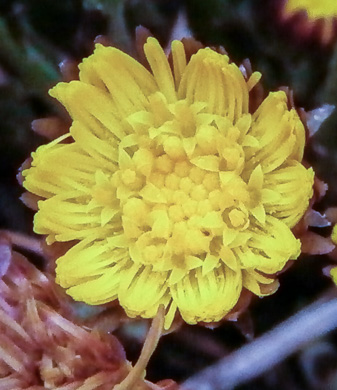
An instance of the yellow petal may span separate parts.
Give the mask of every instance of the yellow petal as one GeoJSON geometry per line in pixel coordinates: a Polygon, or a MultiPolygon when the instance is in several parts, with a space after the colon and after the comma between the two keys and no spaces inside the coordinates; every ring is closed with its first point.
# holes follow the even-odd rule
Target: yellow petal
{"type": "Polygon", "coordinates": [[[251,237],[249,241],[248,248],[246,255],[241,257],[241,260],[245,267],[253,267],[267,274],[272,274],[282,270],[286,262],[291,259],[295,259],[299,256],[300,250],[300,241],[295,238],[288,226],[281,221],[271,216],[267,216],[265,228],[263,229],[255,227],[254,231],[251,232],[251,237]],[[253,252],[249,250],[253,248],[253,252]]]}
{"type": "Polygon", "coordinates": [[[235,272],[239,272],[239,268],[238,261],[237,257],[236,257],[231,249],[223,245],[219,252],[221,260],[225,265],[235,272]]]}
{"type": "Polygon", "coordinates": [[[263,225],[265,224],[266,214],[264,206],[261,204],[259,204],[259,205],[250,210],[251,214],[255,217],[258,222],[263,225]]]}
{"type": "Polygon", "coordinates": [[[100,139],[108,140],[113,136],[120,140],[126,135],[126,133],[118,113],[114,113],[114,104],[110,97],[107,93],[96,87],[79,81],[72,81],[69,83],[60,83],[50,90],[49,94],[61,102],[65,107],[73,119],[78,121],[88,127],[100,139]]]}
{"type": "Polygon", "coordinates": [[[126,248],[129,246],[130,242],[128,238],[127,238],[125,234],[120,234],[109,237],[107,239],[110,246],[120,248],[126,248]]]}
{"type": "Polygon", "coordinates": [[[160,91],[164,94],[168,102],[172,102],[176,101],[176,96],[175,85],[172,73],[166,56],[163,50],[158,41],[154,38],[150,37],[144,46],[144,51],[147,59],[149,63],[154,76],[156,82],[160,91]]]}
{"type": "Polygon", "coordinates": [[[22,172],[25,179],[23,186],[28,190],[43,197],[49,197],[53,195],[62,194],[63,199],[67,199],[66,192],[77,193],[77,195],[88,193],[89,189],[94,183],[94,173],[100,164],[88,156],[82,153],[80,148],[74,144],[57,144],[53,146],[45,145],[39,147],[33,155],[33,159],[31,168],[22,172]]]}
{"type": "Polygon", "coordinates": [[[258,163],[262,165],[263,173],[271,172],[280,166],[287,160],[297,159],[301,161],[303,154],[304,142],[305,138],[304,127],[295,110],[288,110],[287,101],[287,97],[283,91],[270,93],[254,114],[250,134],[259,140],[260,148],[252,152],[251,161],[248,154],[247,162],[247,166],[258,163]]]}
{"type": "Polygon", "coordinates": [[[144,186],[140,192],[140,195],[146,200],[152,203],[166,203],[167,201],[162,191],[155,186],[151,183],[149,183],[144,186]]]}
{"type": "Polygon", "coordinates": [[[275,197],[275,201],[269,198],[269,202],[265,206],[267,214],[272,210],[274,216],[281,219],[291,228],[300,220],[308,206],[313,193],[314,172],[311,168],[307,170],[302,164],[295,162],[290,166],[286,167],[270,173],[265,176],[265,187],[278,193],[280,197],[275,197]]]}
{"type": "Polygon", "coordinates": [[[200,168],[209,171],[213,172],[217,172],[219,169],[219,157],[215,156],[199,156],[201,157],[196,157],[191,159],[191,163],[200,168]]]}
{"type": "Polygon", "coordinates": [[[109,141],[100,138],[88,127],[83,123],[76,121],[74,121],[70,129],[70,133],[76,142],[78,146],[80,146],[84,153],[82,154],[89,154],[92,158],[96,160],[97,165],[101,165],[102,168],[106,168],[110,171],[114,171],[116,168],[115,162],[118,161],[117,143],[115,138],[110,138],[109,141]]]}
{"type": "Polygon", "coordinates": [[[275,280],[272,278],[266,278],[262,275],[252,269],[242,270],[243,286],[256,295],[261,297],[266,296],[273,294],[277,290],[279,285],[277,280],[275,280]],[[270,288],[265,289],[264,286],[268,286],[270,288]]]}
{"type": "Polygon", "coordinates": [[[168,238],[170,234],[171,230],[171,226],[170,220],[168,216],[167,211],[163,210],[154,210],[151,214],[151,218],[153,218],[154,222],[152,226],[152,232],[154,236],[155,237],[164,238],[168,238]]]}
{"type": "Polygon", "coordinates": [[[176,284],[182,280],[186,274],[187,273],[185,269],[179,268],[173,268],[168,279],[168,285],[171,286],[175,285],[176,284]]]}
{"type": "Polygon", "coordinates": [[[202,276],[205,276],[208,272],[213,271],[213,270],[219,263],[219,257],[217,256],[212,255],[208,253],[202,265],[202,276]]]}
{"type": "Polygon", "coordinates": [[[118,267],[112,267],[93,280],[85,281],[82,283],[78,283],[72,287],[67,289],[67,293],[74,299],[78,301],[82,301],[88,304],[95,305],[107,303],[112,301],[116,299],[117,295],[118,286],[120,278],[120,273],[118,267]]]}
{"type": "Polygon", "coordinates": [[[141,269],[137,266],[134,266],[132,270],[125,270],[121,271],[121,278],[124,280],[118,292],[118,298],[121,304],[125,309],[130,317],[141,316],[145,318],[151,318],[155,316],[158,310],[159,305],[163,304],[166,308],[170,300],[166,279],[167,279],[167,273],[153,272],[151,265],[141,269]]]}
{"type": "Polygon", "coordinates": [[[252,172],[249,179],[248,185],[249,189],[256,189],[260,190],[262,188],[264,176],[261,165],[257,165],[253,171],[252,172]]]}
{"type": "Polygon", "coordinates": [[[241,292],[242,285],[241,278],[241,273],[235,273],[224,265],[203,276],[200,268],[195,271],[188,274],[178,283],[171,287],[171,291],[173,299],[177,306],[184,320],[191,325],[201,321],[206,322],[211,322],[218,321],[222,318],[233,308],[237,301],[241,292]]]}
{"type": "Polygon", "coordinates": [[[330,274],[334,283],[337,285],[337,267],[335,267],[331,269],[330,274]]]}
{"type": "Polygon", "coordinates": [[[178,92],[180,98],[187,98],[189,103],[198,102],[203,102],[207,103],[206,111],[210,113],[222,115],[229,118],[231,122],[238,120],[241,115],[248,112],[248,91],[247,86],[242,74],[239,69],[235,64],[229,64],[229,60],[227,56],[219,54],[208,48],[201,49],[193,56],[187,65],[182,77],[178,92]]]}
{"type": "Polygon", "coordinates": [[[132,113],[140,110],[146,106],[148,95],[156,91],[156,84],[154,79],[150,72],[134,59],[128,55],[115,48],[107,47],[97,44],[94,53],[83,61],[79,66],[80,70],[80,80],[85,83],[93,85],[99,88],[103,91],[108,91],[111,97],[113,104],[113,111],[121,118],[132,113]]]}
{"type": "Polygon", "coordinates": [[[120,279],[119,272],[126,260],[126,252],[122,250],[110,250],[104,242],[92,242],[85,240],[70,249],[65,255],[60,257],[57,261],[57,269],[56,267],[57,280],[63,287],[69,288],[68,293],[77,300],[82,300],[90,304],[99,304],[114,299],[116,295],[120,279]]]}
{"type": "Polygon", "coordinates": [[[186,67],[186,56],[183,43],[180,41],[174,40],[171,45],[173,64],[175,83],[176,88],[178,89],[182,75],[186,67]]]}

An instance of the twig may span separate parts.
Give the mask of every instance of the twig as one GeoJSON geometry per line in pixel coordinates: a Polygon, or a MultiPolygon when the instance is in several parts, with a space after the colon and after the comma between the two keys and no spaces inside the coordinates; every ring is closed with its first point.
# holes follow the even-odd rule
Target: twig
{"type": "Polygon", "coordinates": [[[186,380],[182,385],[182,390],[227,390],[253,379],[257,377],[282,361],[311,341],[323,336],[337,327],[337,303],[336,292],[334,292],[334,298],[328,301],[319,300],[307,307],[265,334],[224,358],[218,362],[186,380]]]}

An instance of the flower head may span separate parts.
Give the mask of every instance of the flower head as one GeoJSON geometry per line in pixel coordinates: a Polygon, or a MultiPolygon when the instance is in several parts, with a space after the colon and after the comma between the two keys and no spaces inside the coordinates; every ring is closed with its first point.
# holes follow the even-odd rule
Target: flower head
{"type": "Polygon", "coordinates": [[[295,109],[289,108],[286,94],[282,91],[270,93],[254,113],[249,111],[250,92],[261,76],[254,72],[248,80],[241,70],[224,55],[207,48],[201,49],[187,61],[183,43],[177,40],[172,43],[172,67],[156,39],[150,37],[144,47],[150,71],[118,49],[97,45],[94,53],[80,64],[79,81],[59,84],[49,92],[65,106],[73,120],[69,133],[39,148],[33,155],[31,167],[23,171],[25,189],[45,199],[39,202],[34,224],[35,232],[47,235],[47,243],[74,241],[73,247],[57,260],[57,280],[74,299],[93,304],[102,304],[117,299],[129,316],[154,317],[160,304],[166,308],[166,329],[170,326],[177,309],[188,324],[219,321],[234,308],[244,287],[259,296],[276,291],[275,274],[281,270],[289,259],[297,259],[301,244],[290,231],[304,214],[312,193],[313,171],[301,165],[305,140],[304,128],[295,109]]]}
{"type": "MultiPolygon", "coordinates": [[[[331,235],[331,240],[333,244],[337,245],[337,225],[335,224],[332,230],[331,235]]],[[[330,269],[330,275],[332,278],[333,282],[337,285],[337,267],[335,266],[330,269]]],[[[336,251],[334,251],[332,257],[335,258],[335,256],[334,256],[336,251]]],[[[335,220],[333,222],[337,223],[336,222],[335,218],[332,218],[335,220]]],[[[333,216],[335,217],[335,215],[333,216]]],[[[329,209],[328,210],[329,212],[329,209]]]]}
{"type": "Polygon", "coordinates": [[[301,26],[300,29],[309,33],[318,26],[320,30],[319,33],[321,40],[326,43],[330,42],[334,35],[336,29],[337,7],[337,2],[329,0],[286,0],[284,5],[283,16],[287,19],[297,15],[300,13],[305,13],[307,19],[298,21],[301,26]]]}
{"type": "Polygon", "coordinates": [[[330,18],[337,17],[337,3],[333,1],[329,0],[319,0],[321,1],[313,0],[288,0],[285,6],[285,10],[289,13],[293,13],[301,11],[305,11],[307,14],[309,19],[314,20],[321,18],[330,18]]]}

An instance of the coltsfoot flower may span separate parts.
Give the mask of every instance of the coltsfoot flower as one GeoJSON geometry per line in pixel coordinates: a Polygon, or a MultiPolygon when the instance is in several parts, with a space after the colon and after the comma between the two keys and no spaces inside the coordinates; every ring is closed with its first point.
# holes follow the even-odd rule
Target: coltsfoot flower
{"type": "MultiPolygon", "coordinates": [[[[337,267],[335,266],[330,269],[330,275],[332,278],[333,282],[337,285],[337,267]]],[[[337,244],[337,225],[334,225],[331,235],[331,240],[336,246],[337,244]]],[[[335,220],[334,222],[336,222],[335,220]]],[[[334,255],[333,257],[335,257],[334,255]]]]}
{"type": "Polygon", "coordinates": [[[313,0],[288,0],[285,6],[285,10],[289,13],[293,13],[301,11],[305,11],[307,14],[309,19],[314,20],[321,18],[330,18],[337,17],[337,3],[333,1],[329,0],[319,0],[321,1],[313,0]]]}
{"type": "Polygon", "coordinates": [[[290,18],[304,12],[306,16],[306,20],[300,20],[301,28],[304,32],[306,30],[309,34],[318,27],[319,31],[318,32],[321,40],[326,43],[329,43],[336,34],[337,20],[337,2],[329,0],[285,0],[283,12],[283,16],[286,18],[290,18]]]}
{"type": "Polygon", "coordinates": [[[37,233],[47,235],[47,242],[75,242],[69,251],[57,260],[57,281],[75,299],[94,305],[118,300],[129,316],[154,317],[162,304],[166,309],[165,328],[169,327],[177,311],[187,323],[214,322],[223,319],[235,306],[244,288],[260,296],[276,291],[275,274],[283,269],[288,260],[297,258],[300,252],[300,244],[291,231],[306,211],[312,192],[314,172],[302,165],[305,136],[304,127],[295,109],[290,107],[286,93],[282,91],[270,93],[255,112],[250,112],[250,91],[260,79],[260,73],[253,73],[248,80],[228,57],[209,48],[202,48],[187,61],[183,42],[172,42],[172,67],[156,39],[150,37],[144,47],[150,71],[134,59],[115,48],[97,45],[94,53],[80,64],[79,81],[58,84],[49,93],[65,106],[73,120],[69,133],[37,149],[29,169],[23,171],[25,189],[44,199],[39,201],[33,227],[37,233]]]}

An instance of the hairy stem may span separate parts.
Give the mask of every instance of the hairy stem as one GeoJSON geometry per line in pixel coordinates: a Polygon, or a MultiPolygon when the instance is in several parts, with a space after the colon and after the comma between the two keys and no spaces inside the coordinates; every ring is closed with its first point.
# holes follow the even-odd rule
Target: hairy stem
{"type": "Polygon", "coordinates": [[[132,390],[137,381],[141,379],[149,361],[157,346],[160,338],[162,334],[164,323],[165,311],[164,306],[161,305],[158,310],[158,312],[152,323],[149,331],[147,335],[139,358],[136,364],[131,370],[127,376],[119,385],[115,386],[113,390],[132,390]]]}

